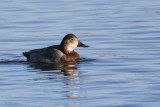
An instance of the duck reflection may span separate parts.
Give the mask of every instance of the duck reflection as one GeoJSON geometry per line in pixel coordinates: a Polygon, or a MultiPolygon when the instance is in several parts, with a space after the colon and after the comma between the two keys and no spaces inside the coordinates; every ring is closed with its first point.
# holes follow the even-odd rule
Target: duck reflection
{"type": "MultiPolygon", "coordinates": [[[[57,70],[61,70],[61,72],[53,72],[51,73],[63,74],[65,76],[72,76],[80,74],[79,73],[79,71],[77,71],[78,67],[77,68],[77,63],[75,62],[67,62],[69,63],[59,64],[55,64],[57,65],[53,64],[52,65],[50,64],[34,63],[29,66],[35,69],[41,69],[39,70],[44,71],[46,72],[43,73],[48,73],[46,71],[50,71],[57,70]]],[[[71,78],[71,80],[74,80],[76,78],[71,78]]]]}
{"type": "MultiPolygon", "coordinates": [[[[61,73],[62,73],[66,76],[71,76],[80,74],[79,73],[79,71],[77,71],[77,67],[78,69],[77,64],[71,63],[66,63],[68,64],[63,64],[61,67],[61,73]]],[[[75,78],[71,78],[71,80],[75,80],[75,78]]]]}
{"type": "MultiPolygon", "coordinates": [[[[41,71],[35,71],[38,72],[48,74],[47,78],[44,79],[53,80],[58,78],[55,77],[55,73],[56,74],[64,75],[65,76],[61,78],[63,83],[66,85],[62,88],[65,90],[64,96],[68,98],[69,98],[73,97],[71,98],[79,97],[79,92],[77,90],[81,89],[77,85],[82,83],[78,80],[80,79],[78,75],[79,75],[79,71],[77,70],[78,68],[78,63],[76,62],[68,62],[68,63],[53,65],[46,64],[36,63],[32,63],[29,67],[40,70],[41,71]],[[59,71],[60,69],[60,72],[57,72],[57,70],[59,71]]],[[[35,80],[41,80],[45,78],[39,78],[35,80]]]]}

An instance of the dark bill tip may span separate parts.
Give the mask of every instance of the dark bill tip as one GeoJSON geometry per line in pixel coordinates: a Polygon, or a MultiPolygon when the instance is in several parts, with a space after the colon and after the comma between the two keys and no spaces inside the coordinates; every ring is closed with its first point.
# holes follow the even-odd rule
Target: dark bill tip
{"type": "Polygon", "coordinates": [[[86,45],[79,41],[77,48],[78,47],[88,47],[90,46],[86,45]]]}

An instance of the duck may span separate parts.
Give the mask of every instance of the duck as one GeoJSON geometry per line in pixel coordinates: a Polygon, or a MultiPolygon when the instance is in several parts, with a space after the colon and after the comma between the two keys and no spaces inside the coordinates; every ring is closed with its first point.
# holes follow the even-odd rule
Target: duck
{"type": "Polygon", "coordinates": [[[41,63],[48,63],[53,64],[62,63],[78,61],[78,60],[82,59],[82,56],[75,51],[74,50],[75,48],[80,47],[89,47],[89,46],[84,44],[73,34],[67,34],[62,40],[60,44],[61,45],[53,45],[48,47],[37,49],[31,50],[27,52],[23,52],[22,55],[26,57],[28,62],[41,63]]]}

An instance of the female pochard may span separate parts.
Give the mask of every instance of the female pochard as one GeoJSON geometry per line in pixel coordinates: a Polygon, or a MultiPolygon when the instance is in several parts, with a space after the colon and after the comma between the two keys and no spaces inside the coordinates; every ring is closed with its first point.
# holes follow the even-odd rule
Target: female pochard
{"type": "Polygon", "coordinates": [[[73,61],[78,61],[76,60],[82,59],[81,55],[74,51],[75,48],[80,47],[88,47],[88,46],[79,41],[77,37],[73,34],[67,34],[63,39],[61,43],[59,44],[61,45],[55,45],[44,48],[31,50],[27,52],[23,52],[23,54],[26,58],[27,56],[27,61],[33,62],[48,63],[53,63],[53,64],[57,63],[61,63],[73,61]]]}

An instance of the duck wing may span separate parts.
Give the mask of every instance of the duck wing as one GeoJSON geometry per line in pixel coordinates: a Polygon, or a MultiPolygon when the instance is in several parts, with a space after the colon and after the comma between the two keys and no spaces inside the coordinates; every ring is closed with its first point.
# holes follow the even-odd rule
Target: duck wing
{"type": "Polygon", "coordinates": [[[59,49],[59,45],[53,45],[55,46],[51,46],[44,48],[31,50],[27,52],[23,52],[23,54],[27,59],[27,61],[36,62],[52,63],[57,63],[60,59],[62,55],[62,53],[59,49]]]}

